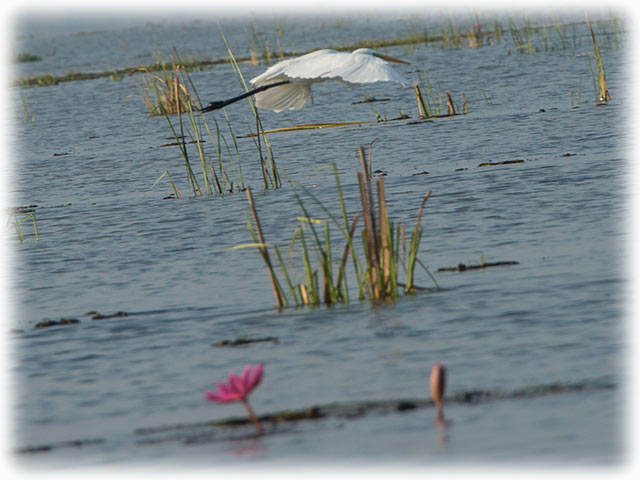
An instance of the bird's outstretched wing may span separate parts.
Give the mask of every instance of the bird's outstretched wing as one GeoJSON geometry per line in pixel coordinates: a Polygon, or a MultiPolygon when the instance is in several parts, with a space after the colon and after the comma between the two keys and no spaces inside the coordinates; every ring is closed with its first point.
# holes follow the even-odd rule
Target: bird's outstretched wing
{"type": "Polygon", "coordinates": [[[255,95],[257,107],[273,110],[277,112],[289,109],[300,109],[305,105],[311,94],[311,84],[328,80],[333,80],[349,85],[378,82],[390,81],[399,83],[405,86],[409,85],[406,79],[392,68],[387,62],[371,53],[348,52],[340,52],[329,49],[322,49],[298,57],[285,60],[273,65],[263,73],[250,81],[254,88],[289,79],[291,83],[269,89],[255,95]]]}
{"type": "Polygon", "coordinates": [[[391,67],[385,60],[370,54],[340,52],[329,49],[323,49],[296,58],[285,60],[271,67],[261,75],[252,79],[251,83],[258,87],[266,81],[270,82],[282,77],[295,81],[298,80],[312,82],[317,82],[327,80],[337,80],[347,84],[355,84],[391,81],[399,83],[405,86],[409,84],[405,78],[391,67]]]}
{"type": "MultiPolygon", "coordinates": [[[[311,89],[310,84],[303,82],[292,82],[263,91],[254,95],[257,107],[274,111],[279,112],[290,109],[302,109],[311,95],[311,89]]],[[[283,75],[279,75],[261,84],[252,84],[257,87],[288,79],[283,75]]]]}

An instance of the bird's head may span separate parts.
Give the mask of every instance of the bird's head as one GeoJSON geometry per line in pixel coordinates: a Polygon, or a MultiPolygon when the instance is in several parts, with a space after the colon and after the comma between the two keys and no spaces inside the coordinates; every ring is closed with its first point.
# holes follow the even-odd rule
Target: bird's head
{"type": "Polygon", "coordinates": [[[404,64],[409,64],[409,62],[402,60],[386,55],[380,53],[373,50],[369,48],[363,48],[352,51],[352,53],[357,54],[370,55],[375,56],[389,62],[404,64]]]}

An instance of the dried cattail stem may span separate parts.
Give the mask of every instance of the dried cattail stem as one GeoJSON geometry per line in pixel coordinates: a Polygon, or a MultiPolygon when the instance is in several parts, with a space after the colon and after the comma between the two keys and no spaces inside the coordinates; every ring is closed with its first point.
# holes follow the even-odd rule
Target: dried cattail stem
{"type": "Polygon", "coordinates": [[[415,85],[414,87],[416,98],[419,118],[425,118],[427,117],[426,112],[426,110],[423,97],[420,89],[418,85],[415,85]]]}
{"type": "Polygon", "coordinates": [[[456,115],[456,114],[453,102],[450,91],[446,91],[447,104],[448,112],[449,115],[456,115]]]}
{"type": "Polygon", "coordinates": [[[381,250],[379,260],[382,273],[382,295],[385,296],[392,293],[390,290],[391,285],[390,281],[391,259],[391,248],[389,234],[388,230],[389,228],[383,177],[379,177],[377,183],[379,208],[380,236],[380,246],[381,250]]]}

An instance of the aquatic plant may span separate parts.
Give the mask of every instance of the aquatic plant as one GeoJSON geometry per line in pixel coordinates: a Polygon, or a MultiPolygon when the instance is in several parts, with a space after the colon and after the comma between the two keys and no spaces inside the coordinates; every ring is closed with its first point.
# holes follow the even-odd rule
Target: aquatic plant
{"type": "Polygon", "coordinates": [[[440,364],[435,364],[431,370],[429,383],[430,389],[430,393],[436,408],[436,420],[439,424],[444,422],[443,403],[443,397],[446,386],[446,371],[444,366],[440,364]]]}
{"type": "Polygon", "coordinates": [[[150,69],[145,69],[139,88],[144,102],[152,116],[157,115],[175,114],[179,111],[186,112],[190,105],[196,104],[200,108],[195,90],[189,88],[190,81],[184,74],[185,70],[180,63],[176,62],[175,56],[171,55],[169,63],[164,60],[161,54],[157,51],[156,56],[158,68],[150,69]]]}
{"type": "MultiPolygon", "coordinates": [[[[282,186],[280,176],[276,164],[272,149],[264,129],[253,97],[248,95],[247,99],[255,119],[256,125],[256,130],[255,143],[259,156],[264,185],[265,188],[278,188],[282,186]]],[[[246,82],[239,66],[222,30],[220,29],[221,35],[226,47],[230,61],[236,74],[241,82],[246,93],[250,90],[246,82]]]]}
{"type": "Polygon", "coordinates": [[[260,423],[248,401],[247,397],[260,383],[262,379],[264,370],[263,364],[253,365],[246,365],[239,377],[233,372],[229,372],[229,380],[227,384],[220,382],[216,382],[217,391],[205,390],[205,398],[209,401],[219,403],[227,403],[239,401],[244,405],[249,417],[254,424],[260,436],[264,433],[260,423]]]}
{"type": "Polygon", "coordinates": [[[424,195],[407,249],[404,224],[391,222],[388,215],[383,176],[376,180],[376,200],[373,191],[371,172],[371,150],[368,163],[362,145],[358,150],[362,169],[357,173],[360,196],[360,213],[355,213],[349,220],[336,165],[332,164],[336,183],[337,201],[340,211],[340,220],[307,188],[297,185],[306,196],[327,215],[326,219],[312,216],[301,195],[296,192],[296,198],[302,213],[298,218],[300,225],[293,232],[291,249],[299,239],[301,254],[302,281],[294,283],[277,245],[265,241],[251,192],[247,189],[250,210],[247,214],[247,227],[255,243],[239,245],[233,248],[258,248],[266,265],[278,308],[286,307],[292,303],[297,306],[344,303],[349,303],[349,290],[347,282],[347,265],[349,254],[352,258],[359,301],[367,297],[374,301],[397,298],[401,287],[407,294],[419,289],[414,282],[415,267],[419,264],[425,269],[437,286],[429,271],[419,260],[417,256],[422,236],[421,220],[423,208],[431,192],[424,195]],[[341,255],[336,257],[333,252],[334,242],[331,236],[330,225],[337,227],[344,242],[341,255]],[[269,253],[270,247],[275,253],[288,293],[283,288],[269,253]],[[405,284],[399,282],[399,272],[402,267],[406,273],[405,284]],[[358,236],[355,231],[361,217],[365,225],[358,236]],[[359,236],[361,240],[360,248],[356,250],[356,240],[359,236]]]}
{"type": "Polygon", "coordinates": [[[43,60],[41,59],[43,58],[38,55],[37,55],[25,52],[17,54],[14,58],[14,63],[20,63],[35,62],[43,60]]]}
{"type": "Polygon", "coordinates": [[[596,73],[594,74],[592,69],[592,75],[594,78],[594,88],[596,92],[596,100],[598,104],[607,104],[611,97],[607,87],[605,70],[597,40],[588,18],[586,11],[585,13],[585,19],[594,48],[593,57],[595,58],[596,66],[596,73]]]}
{"type": "Polygon", "coordinates": [[[20,208],[11,209],[6,228],[8,229],[12,227],[14,228],[18,236],[20,243],[23,243],[25,239],[21,226],[24,223],[28,220],[32,221],[36,243],[39,241],[39,236],[34,208],[30,207],[18,207],[20,208]],[[26,214],[22,218],[18,219],[18,214],[26,214]]]}
{"type": "MultiPolygon", "coordinates": [[[[438,88],[438,98],[434,97],[434,92],[425,71],[423,71],[424,76],[423,87],[426,85],[429,96],[423,95],[419,82],[414,85],[414,90],[416,97],[419,118],[423,119],[435,117],[440,117],[453,116],[458,114],[456,110],[454,101],[449,90],[445,91],[444,100],[446,101],[447,113],[440,113],[443,108],[443,96],[438,88]]],[[[463,115],[468,113],[468,106],[466,98],[466,94],[462,91],[463,102],[462,111],[463,115]]]]}
{"type": "MultiPolygon", "coordinates": [[[[227,112],[223,110],[226,126],[231,139],[228,141],[223,129],[213,114],[206,116],[201,113],[201,103],[194,85],[177,51],[171,57],[170,63],[164,62],[165,70],[159,75],[151,74],[147,80],[147,93],[143,98],[151,113],[165,116],[174,142],[162,145],[164,147],[178,147],[183,159],[190,191],[195,196],[217,194],[246,189],[238,144],[227,112]],[[213,159],[205,150],[206,136],[215,150],[216,166],[213,159]],[[213,121],[213,127],[208,124],[207,117],[213,121]],[[195,173],[199,167],[201,175],[195,173]]],[[[262,141],[258,142],[257,149],[265,188],[278,188],[281,184],[271,147],[261,125],[257,113],[254,109],[258,131],[261,132],[262,141]]],[[[170,181],[176,197],[182,196],[167,170],[153,183],[152,190],[165,175],[170,181]]]]}

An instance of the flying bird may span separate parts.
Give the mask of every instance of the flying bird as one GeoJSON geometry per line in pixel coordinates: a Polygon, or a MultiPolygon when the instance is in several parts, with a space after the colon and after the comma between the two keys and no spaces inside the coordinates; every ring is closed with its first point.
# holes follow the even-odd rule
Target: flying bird
{"type": "Polygon", "coordinates": [[[278,112],[285,110],[300,109],[304,106],[311,95],[311,84],[332,80],[348,86],[378,82],[395,82],[407,87],[410,83],[388,63],[390,62],[404,64],[408,62],[378,53],[371,49],[361,48],[350,53],[327,49],[318,50],[304,55],[279,62],[251,80],[252,90],[231,99],[209,103],[201,112],[206,112],[218,109],[254,94],[257,107],[278,112]]]}

